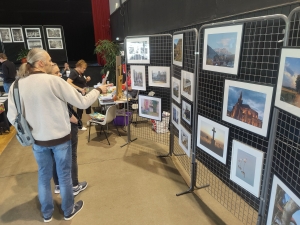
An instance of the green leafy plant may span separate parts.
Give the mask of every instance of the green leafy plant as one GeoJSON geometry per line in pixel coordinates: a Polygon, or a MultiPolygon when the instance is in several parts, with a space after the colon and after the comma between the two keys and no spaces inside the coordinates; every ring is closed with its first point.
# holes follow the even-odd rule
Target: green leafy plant
{"type": "Polygon", "coordinates": [[[96,43],[95,47],[96,45],[94,52],[96,54],[98,54],[105,60],[105,64],[103,70],[102,68],[101,74],[106,74],[107,71],[110,71],[108,78],[109,81],[113,83],[115,83],[116,73],[116,56],[119,56],[120,54],[120,49],[118,44],[109,40],[100,40],[96,43]]]}
{"type": "Polygon", "coordinates": [[[21,49],[19,53],[18,54],[17,60],[22,60],[22,59],[27,57],[27,55],[30,50],[28,49],[21,49]]]}

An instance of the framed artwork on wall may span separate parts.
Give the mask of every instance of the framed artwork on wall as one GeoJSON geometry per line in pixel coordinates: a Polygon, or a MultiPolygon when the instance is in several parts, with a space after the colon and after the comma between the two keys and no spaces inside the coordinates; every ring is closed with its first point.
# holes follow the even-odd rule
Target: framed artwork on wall
{"type": "Polygon", "coordinates": [[[198,115],[197,139],[197,146],[213,157],[220,161],[224,164],[226,164],[227,152],[228,142],[229,128],[226,127],[220,124],[206,118],[202,116],[198,115]]]}
{"type": "Polygon", "coordinates": [[[24,42],[24,38],[22,28],[20,27],[16,28],[11,28],[12,38],[13,38],[13,42],[24,42]]]}
{"type": "Polygon", "coordinates": [[[204,31],[203,57],[203,70],[207,70],[212,71],[237,75],[238,73],[239,63],[241,48],[243,29],[243,24],[238,25],[226,26],[221,27],[207,28],[204,31]]]}
{"type": "Polygon", "coordinates": [[[252,147],[240,142],[233,140],[232,147],[231,169],[230,172],[230,179],[251,193],[258,198],[260,194],[261,179],[263,162],[264,156],[264,152],[258,150],[252,147]]]}
{"type": "Polygon", "coordinates": [[[172,97],[176,102],[181,103],[181,89],[180,80],[174,77],[172,77],[172,97]]]}
{"type": "Polygon", "coordinates": [[[268,131],[271,108],[272,105],[273,87],[269,86],[261,85],[250,83],[235,81],[226,79],[224,83],[224,91],[223,104],[222,119],[232,124],[260,135],[267,137],[268,131]]]}
{"type": "Polygon", "coordinates": [[[138,98],[139,104],[138,102],[139,111],[139,115],[140,117],[144,117],[149,119],[153,119],[159,121],[163,120],[162,119],[161,104],[161,98],[149,96],[141,95],[139,95],[139,100],[138,98]]]}
{"type": "Polygon", "coordinates": [[[62,39],[48,39],[48,45],[49,49],[63,49],[63,44],[62,39]]]}
{"type": "Polygon", "coordinates": [[[180,109],[176,104],[172,103],[172,111],[171,109],[172,115],[172,122],[175,127],[179,130],[180,124],[180,109]]]}
{"type": "Polygon", "coordinates": [[[130,66],[131,76],[131,83],[132,89],[139,90],[146,90],[146,81],[145,66],[136,66],[132,65],[130,66]]]}
{"type": "Polygon", "coordinates": [[[190,157],[191,145],[191,134],[182,126],[180,126],[179,129],[179,144],[184,151],[187,155],[189,157],[190,157]]]}
{"type": "Polygon", "coordinates": [[[279,70],[278,74],[277,87],[275,101],[275,106],[284,110],[300,118],[300,48],[282,48],[281,55],[279,70]]]}
{"type": "Polygon", "coordinates": [[[267,225],[280,224],[300,224],[300,201],[298,197],[275,175],[274,175],[273,179],[271,195],[268,212],[267,225]],[[282,212],[287,212],[285,213],[282,212]]]}
{"type": "Polygon", "coordinates": [[[194,101],[194,75],[193,73],[182,70],[181,71],[181,95],[182,95],[188,99],[192,102],[194,101]]]}
{"type": "Polygon", "coordinates": [[[43,45],[41,39],[27,39],[27,43],[28,49],[37,48],[43,48],[43,45]]]}
{"type": "Polygon", "coordinates": [[[0,27],[0,41],[4,43],[10,43],[12,42],[12,38],[11,35],[10,28],[2,27],[0,27]]]}
{"type": "Polygon", "coordinates": [[[173,64],[182,67],[183,65],[183,34],[176,34],[178,35],[173,35],[173,64]]]}
{"type": "Polygon", "coordinates": [[[61,28],[46,28],[47,39],[48,38],[62,38],[61,32],[61,28]]]}
{"type": "Polygon", "coordinates": [[[163,67],[153,66],[149,66],[148,69],[148,78],[149,86],[162,87],[170,88],[170,67],[163,67]]]}
{"type": "Polygon", "coordinates": [[[127,63],[130,64],[150,64],[150,41],[149,37],[142,37],[138,38],[126,38],[126,53],[127,63]]]}
{"type": "Polygon", "coordinates": [[[41,35],[40,28],[25,28],[25,32],[26,38],[41,38],[41,35]]]}
{"type": "Polygon", "coordinates": [[[182,100],[182,118],[187,124],[191,125],[192,119],[192,105],[187,102],[184,100],[182,100]]]}

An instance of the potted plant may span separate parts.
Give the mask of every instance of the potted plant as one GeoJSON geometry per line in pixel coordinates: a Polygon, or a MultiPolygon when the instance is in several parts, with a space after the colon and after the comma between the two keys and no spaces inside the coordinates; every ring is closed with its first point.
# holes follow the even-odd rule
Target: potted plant
{"type": "Polygon", "coordinates": [[[26,63],[27,62],[26,58],[28,54],[28,52],[31,50],[27,49],[21,49],[19,53],[18,54],[17,60],[20,60],[22,64],[23,63],[26,63]]]}
{"type": "Polygon", "coordinates": [[[110,71],[108,79],[110,82],[115,83],[116,79],[115,81],[116,75],[115,77],[116,71],[116,56],[118,56],[120,55],[120,51],[119,46],[118,44],[109,40],[100,40],[96,43],[95,47],[96,46],[94,51],[95,53],[100,55],[105,61],[105,63],[104,67],[101,72],[101,74],[106,74],[107,71],[110,71]]]}

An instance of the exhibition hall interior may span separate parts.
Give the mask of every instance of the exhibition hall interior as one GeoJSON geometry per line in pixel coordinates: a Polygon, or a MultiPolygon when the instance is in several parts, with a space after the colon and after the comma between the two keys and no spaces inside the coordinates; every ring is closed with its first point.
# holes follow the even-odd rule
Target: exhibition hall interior
{"type": "Polygon", "coordinates": [[[97,224],[121,225],[146,224],[173,225],[192,224],[215,225],[300,225],[300,1],[291,0],[253,1],[227,0],[218,1],[192,0],[179,1],[163,0],[158,1],[120,0],[16,0],[2,2],[0,11],[0,224],[97,224]]]}

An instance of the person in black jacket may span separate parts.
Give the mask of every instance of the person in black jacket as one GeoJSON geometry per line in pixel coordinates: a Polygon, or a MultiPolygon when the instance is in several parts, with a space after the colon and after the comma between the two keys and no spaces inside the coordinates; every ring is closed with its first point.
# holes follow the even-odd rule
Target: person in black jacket
{"type": "Polygon", "coordinates": [[[7,94],[9,91],[9,89],[11,85],[15,80],[16,74],[16,68],[14,63],[9,61],[4,53],[0,53],[0,61],[2,64],[2,69],[3,75],[2,73],[3,80],[3,84],[4,90],[7,94]]]}

